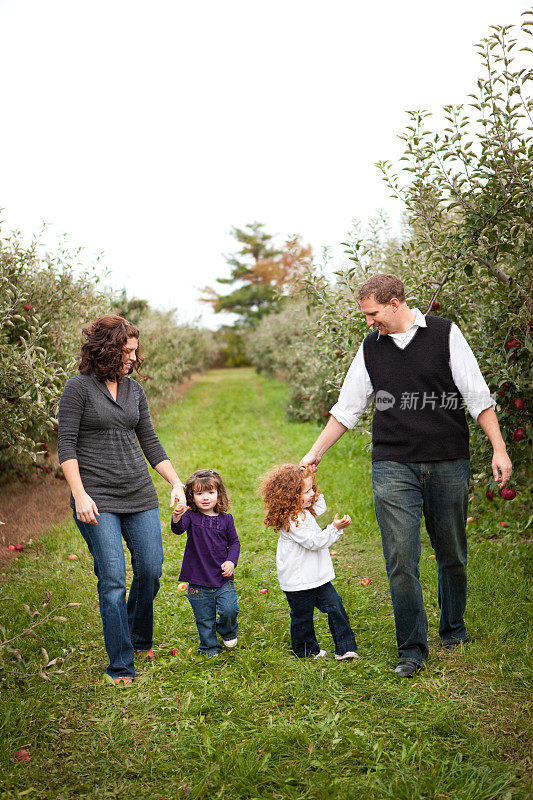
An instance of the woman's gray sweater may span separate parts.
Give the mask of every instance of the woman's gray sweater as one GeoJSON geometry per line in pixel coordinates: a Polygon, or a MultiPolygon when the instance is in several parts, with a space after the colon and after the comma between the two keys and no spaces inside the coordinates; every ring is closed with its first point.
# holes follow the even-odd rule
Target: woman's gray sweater
{"type": "MultiPolygon", "coordinates": [[[[145,394],[140,384],[126,376],[118,385],[117,400],[114,401],[106,385],[91,375],[78,374],[67,382],[59,403],[59,417],[58,450],[60,463],[70,459],[77,459],[84,488],[97,505],[99,512],[132,513],[149,510],[158,507],[158,498],[142,452],[153,468],[168,457],[154,432],[145,394]]],[[[71,508],[76,507],[71,494],[71,508]]]]}

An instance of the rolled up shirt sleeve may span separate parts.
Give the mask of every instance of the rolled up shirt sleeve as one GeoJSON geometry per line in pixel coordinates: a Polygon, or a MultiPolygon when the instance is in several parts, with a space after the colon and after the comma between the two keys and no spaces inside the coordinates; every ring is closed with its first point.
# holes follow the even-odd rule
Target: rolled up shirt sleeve
{"type": "Polygon", "coordinates": [[[488,408],[494,407],[495,403],[492,397],[488,386],[482,374],[474,354],[457,325],[453,324],[450,331],[450,367],[453,379],[459,391],[470,414],[476,421],[480,413],[488,408]]]}
{"type": "Polygon", "coordinates": [[[351,429],[356,425],[359,419],[370,403],[373,396],[373,388],[365,364],[362,343],[344,379],[337,403],[330,410],[330,414],[339,422],[347,428],[351,429]]]}

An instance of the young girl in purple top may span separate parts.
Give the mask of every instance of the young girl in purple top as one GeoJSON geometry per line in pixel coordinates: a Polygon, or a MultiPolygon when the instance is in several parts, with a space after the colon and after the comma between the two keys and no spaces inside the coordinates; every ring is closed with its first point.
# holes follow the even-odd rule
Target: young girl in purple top
{"type": "Polygon", "coordinates": [[[187,540],[179,579],[188,582],[188,598],[193,610],[200,640],[198,653],[213,656],[220,654],[222,648],[217,637],[217,632],[228,649],[237,646],[237,615],[239,611],[233,575],[239,557],[240,545],[232,515],[227,513],[229,498],[219,473],[210,469],[194,471],[185,484],[185,494],[187,506],[178,503],[172,515],[171,530],[178,535],[187,532],[187,540]]]}

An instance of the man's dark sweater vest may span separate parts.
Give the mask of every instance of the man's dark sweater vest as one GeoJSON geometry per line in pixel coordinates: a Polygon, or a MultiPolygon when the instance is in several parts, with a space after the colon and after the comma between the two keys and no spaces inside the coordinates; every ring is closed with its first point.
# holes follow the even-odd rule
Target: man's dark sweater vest
{"type": "Polygon", "coordinates": [[[388,335],[380,335],[375,331],[366,337],[363,344],[364,361],[374,390],[376,407],[372,429],[372,461],[418,462],[469,458],[469,434],[460,393],[453,380],[449,363],[449,337],[452,321],[443,318],[426,316],[427,328],[420,327],[407,347],[400,349],[388,335]]]}

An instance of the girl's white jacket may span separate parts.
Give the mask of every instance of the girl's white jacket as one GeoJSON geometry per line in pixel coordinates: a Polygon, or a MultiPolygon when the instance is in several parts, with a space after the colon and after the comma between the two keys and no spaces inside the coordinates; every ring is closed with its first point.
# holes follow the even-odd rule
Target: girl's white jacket
{"type": "MultiPolygon", "coordinates": [[[[298,521],[290,521],[290,531],[280,530],[277,547],[276,564],[278,577],[281,589],[285,591],[299,591],[318,587],[332,580],[335,576],[332,560],[328,549],[342,534],[331,523],[322,531],[311,513],[307,510],[299,514],[298,521]]],[[[318,516],[324,514],[327,508],[323,495],[320,495],[313,509],[318,516]]]]}

